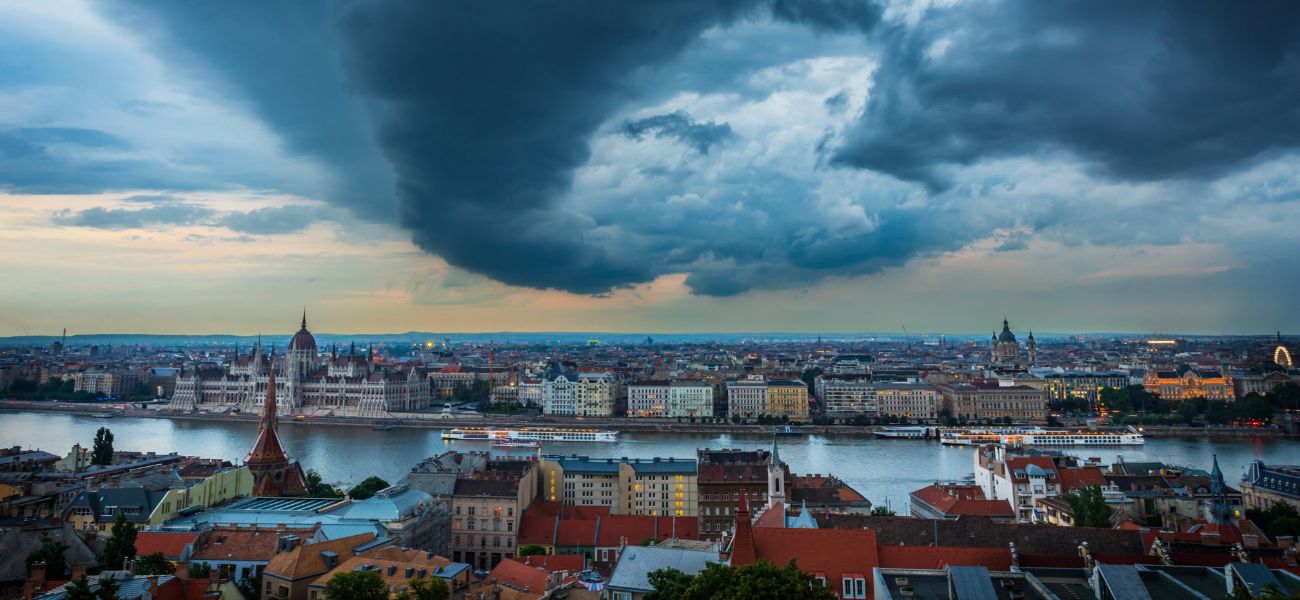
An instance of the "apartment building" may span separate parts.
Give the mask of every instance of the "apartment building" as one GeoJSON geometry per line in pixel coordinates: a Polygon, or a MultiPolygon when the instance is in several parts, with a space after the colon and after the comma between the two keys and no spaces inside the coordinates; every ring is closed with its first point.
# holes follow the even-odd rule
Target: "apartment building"
{"type": "Polygon", "coordinates": [[[1004,385],[997,382],[960,382],[940,384],[934,386],[942,399],[943,408],[956,418],[972,420],[1000,420],[1008,418],[1015,422],[1045,423],[1047,415],[1047,392],[1024,385],[1004,385]]]}
{"type": "Polygon", "coordinates": [[[576,415],[578,408],[578,380],[576,376],[570,374],[560,373],[543,381],[543,413],[550,415],[576,415]]]}
{"type": "Polygon", "coordinates": [[[576,389],[576,397],[575,414],[579,416],[598,417],[606,417],[621,414],[625,405],[624,388],[613,371],[584,371],[579,374],[576,389]]]}
{"type": "Polygon", "coordinates": [[[874,386],[875,402],[878,414],[928,421],[936,420],[942,407],[938,392],[929,384],[883,383],[874,386]]]}
{"type": "Polygon", "coordinates": [[[804,382],[796,380],[776,380],[767,382],[767,398],[766,415],[770,417],[785,418],[794,422],[800,422],[809,420],[809,401],[808,388],[804,382]]]}
{"type": "Polygon", "coordinates": [[[451,552],[453,561],[468,563],[479,569],[491,569],[504,557],[513,556],[516,551],[518,536],[518,520],[537,495],[538,465],[536,461],[503,460],[489,462],[486,469],[455,480],[452,502],[452,527],[451,552]]]}
{"type": "Polygon", "coordinates": [[[570,455],[546,457],[541,460],[542,497],[548,501],[580,506],[609,506],[612,514],[694,517],[698,515],[698,482],[696,461],[670,458],[636,459],[620,458],[593,459],[585,456],[570,455]]]}
{"type": "Polygon", "coordinates": [[[766,381],[762,376],[753,375],[735,380],[726,382],[727,410],[728,418],[752,419],[767,413],[768,406],[768,386],[766,381]]]}

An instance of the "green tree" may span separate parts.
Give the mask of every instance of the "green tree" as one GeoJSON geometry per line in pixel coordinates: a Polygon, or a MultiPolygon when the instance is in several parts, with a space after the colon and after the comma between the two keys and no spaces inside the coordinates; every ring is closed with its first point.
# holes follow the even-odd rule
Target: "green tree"
{"type": "Polygon", "coordinates": [[[124,512],[119,511],[111,530],[111,536],[106,542],[104,548],[105,564],[106,568],[115,570],[123,568],[125,560],[136,557],[135,543],[138,533],[136,526],[128,521],[124,512]]]}
{"type": "Polygon", "coordinates": [[[174,574],[176,569],[175,565],[169,561],[162,552],[156,552],[151,554],[139,557],[135,562],[134,573],[138,575],[167,575],[174,574]]]}
{"type": "MultiPolygon", "coordinates": [[[[204,562],[190,562],[187,568],[188,577],[192,579],[205,579],[211,577],[211,564],[204,562]]],[[[259,586],[252,588],[252,594],[244,594],[248,598],[253,598],[259,596],[258,592],[260,589],[260,572],[257,576],[259,586]]],[[[248,580],[246,579],[241,581],[239,585],[243,586],[243,581],[248,580]]]]}
{"type": "Polygon", "coordinates": [[[1200,413],[1195,402],[1188,400],[1184,400],[1178,404],[1177,411],[1179,418],[1186,424],[1190,425],[1200,413]]]}
{"type": "Polygon", "coordinates": [[[388,482],[376,476],[372,476],[367,478],[352,488],[348,492],[348,496],[355,500],[363,500],[373,497],[377,492],[391,486],[388,482]]]}
{"type": "MultiPolygon", "coordinates": [[[[254,576],[241,578],[236,584],[241,594],[248,600],[253,600],[261,597],[262,583],[262,575],[259,571],[254,576]]],[[[195,577],[192,573],[190,578],[207,578],[209,574],[205,574],[201,577],[195,577]]]]}
{"type": "Polygon", "coordinates": [[[1218,400],[1207,401],[1205,412],[1205,417],[1208,423],[1219,425],[1226,424],[1232,417],[1231,411],[1226,401],[1218,400]]]}
{"type": "Polygon", "coordinates": [[[91,590],[88,578],[83,574],[71,581],[65,591],[65,600],[93,600],[97,597],[91,590]]]}
{"type": "Polygon", "coordinates": [[[668,568],[654,571],[648,574],[647,578],[653,590],[643,596],[644,600],[676,600],[684,597],[695,577],[676,569],[668,568]]]}
{"type": "Polygon", "coordinates": [[[97,465],[111,465],[113,456],[113,442],[114,438],[112,432],[106,427],[101,427],[96,432],[92,447],[91,460],[92,464],[97,465]]]}
{"type": "Polygon", "coordinates": [[[879,505],[872,507],[869,515],[876,516],[896,516],[896,513],[888,507],[884,505],[879,505]]]}
{"type": "Polygon", "coordinates": [[[321,475],[315,469],[309,469],[305,474],[309,497],[322,498],[340,497],[340,493],[328,484],[324,483],[321,475]]]}
{"type": "MultiPolygon", "coordinates": [[[[669,596],[676,588],[665,591],[664,598],[675,597],[684,600],[833,600],[837,597],[830,589],[821,585],[810,575],[799,570],[793,559],[785,568],[779,568],[767,561],[762,560],[739,568],[717,563],[711,564],[691,579],[689,585],[677,596],[669,596]]],[[[667,586],[680,586],[682,577],[668,575],[660,578],[667,586]]]]}
{"type": "Polygon", "coordinates": [[[1240,421],[1258,421],[1266,424],[1271,422],[1274,409],[1270,402],[1257,394],[1251,393],[1231,404],[1231,413],[1233,418],[1240,421]]]}
{"type": "Polygon", "coordinates": [[[385,582],[376,571],[362,571],[340,572],[329,579],[324,588],[324,596],[326,600],[388,600],[389,595],[385,582]]]}
{"type": "Polygon", "coordinates": [[[1065,501],[1069,504],[1073,513],[1075,527],[1092,527],[1107,528],[1111,526],[1110,522],[1111,510],[1106,503],[1100,487],[1094,486],[1085,486],[1068,495],[1064,496],[1065,501]]]}
{"type": "Polygon", "coordinates": [[[1275,386],[1268,396],[1269,401],[1279,410],[1300,410],[1300,385],[1295,382],[1286,382],[1275,386]]]}
{"type": "Polygon", "coordinates": [[[438,578],[433,579],[413,579],[409,581],[409,590],[398,593],[395,600],[449,600],[451,591],[445,580],[438,578]]]}
{"type": "Polygon", "coordinates": [[[26,557],[26,565],[29,576],[32,568],[37,563],[44,563],[46,567],[46,578],[52,580],[62,579],[68,569],[66,558],[68,546],[59,541],[51,539],[48,535],[42,535],[42,545],[26,557]]]}
{"type": "Polygon", "coordinates": [[[815,394],[815,383],[817,378],[823,374],[823,370],[818,367],[813,367],[804,371],[801,376],[801,380],[807,385],[809,395],[811,396],[815,394]]]}
{"type": "Polygon", "coordinates": [[[95,600],[118,600],[118,592],[120,585],[114,578],[101,575],[98,580],[98,586],[94,594],[95,600]]]}
{"type": "Polygon", "coordinates": [[[529,544],[518,547],[518,556],[522,557],[538,555],[547,555],[547,549],[541,545],[529,544]]]}

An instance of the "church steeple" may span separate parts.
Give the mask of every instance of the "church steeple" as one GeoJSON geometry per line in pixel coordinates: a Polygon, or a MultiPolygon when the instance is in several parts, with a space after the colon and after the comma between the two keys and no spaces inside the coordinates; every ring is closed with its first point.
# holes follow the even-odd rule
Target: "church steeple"
{"type": "Polygon", "coordinates": [[[771,453],[768,468],[768,508],[772,509],[780,505],[780,510],[784,511],[784,504],[786,499],[784,482],[784,472],[780,458],[776,432],[774,429],[771,453]]]}
{"type": "Polygon", "coordinates": [[[278,408],[276,398],[275,366],[273,359],[268,377],[258,437],[245,461],[245,465],[253,475],[253,486],[252,495],[268,497],[289,496],[303,496],[308,493],[304,474],[300,465],[289,460],[278,437],[278,408]]]}
{"type": "Polygon", "coordinates": [[[306,308],[304,307],[302,316],[301,327],[303,330],[307,330],[306,308]]]}

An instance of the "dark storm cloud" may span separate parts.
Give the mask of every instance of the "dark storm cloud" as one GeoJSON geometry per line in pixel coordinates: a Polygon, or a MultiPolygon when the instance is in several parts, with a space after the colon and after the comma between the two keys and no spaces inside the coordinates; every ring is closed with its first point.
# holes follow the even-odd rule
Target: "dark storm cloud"
{"type": "Polygon", "coordinates": [[[373,128],[365,98],[351,89],[339,65],[339,43],[334,26],[341,1],[329,0],[277,3],[248,0],[213,3],[166,3],[118,0],[101,8],[132,28],[150,34],[160,47],[171,48],[170,57],[250,103],[253,110],[276,130],[292,152],[320,159],[337,176],[326,199],[348,208],[362,218],[388,220],[394,219],[392,175],[374,143],[373,128]]]}
{"type": "Polygon", "coordinates": [[[133,210],[96,207],[80,211],[60,211],[54,215],[53,221],[60,225],[105,229],[128,229],[159,226],[166,227],[194,225],[202,223],[214,216],[215,211],[201,206],[178,204],[133,210]]]}
{"type": "Polygon", "coordinates": [[[932,8],[915,29],[895,27],[885,36],[883,58],[864,118],[835,158],[839,164],[876,170],[940,190],[952,183],[945,178],[944,168],[1001,158],[1065,150],[1087,162],[1098,173],[1121,180],[1146,181],[1173,178],[1212,179],[1273,151],[1295,148],[1300,132],[1300,2],[1161,2],[1078,1],[1074,2],[971,2],[944,9],[932,8]]]}
{"type": "Polygon", "coordinates": [[[263,235],[292,233],[305,229],[318,219],[319,209],[305,205],[289,205],[281,207],[270,207],[242,213],[231,213],[218,220],[221,225],[233,231],[250,234],[263,235]]]}
{"type": "Polygon", "coordinates": [[[574,169],[588,161],[590,136],[611,113],[636,94],[632,76],[640,69],[670,60],[707,28],[733,20],[749,8],[744,2],[681,1],[645,3],[574,2],[513,4],[504,10],[467,10],[455,3],[359,2],[346,13],[340,25],[350,45],[345,61],[358,86],[382,103],[379,140],[397,175],[401,223],[414,231],[414,242],[455,265],[513,284],[592,293],[654,277],[656,265],[615,259],[602,246],[584,240],[593,224],[581,217],[554,212],[551,205],[570,188],[574,169]]]}
{"type": "Polygon", "coordinates": [[[701,154],[708,154],[710,147],[721,143],[735,136],[727,123],[718,124],[712,121],[701,123],[694,121],[685,111],[677,111],[672,113],[625,121],[620,130],[626,136],[633,139],[641,139],[647,134],[652,134],[655,138],[666,137],[674,138],[693,148],[701,154]]]}

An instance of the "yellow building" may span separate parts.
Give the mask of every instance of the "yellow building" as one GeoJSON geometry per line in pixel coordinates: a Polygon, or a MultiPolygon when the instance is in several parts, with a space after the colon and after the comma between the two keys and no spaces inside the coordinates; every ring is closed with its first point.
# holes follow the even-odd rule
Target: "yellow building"
{"type": "Polygon", "coordinates": [[[584,506],[609,506],[611,514],[698,517],[698,482],[696,461],[670,458],[664,459],[594,459],[582,456],[569,456],[553,459],[542,459],[541,464],[543,479],[542,497],[548,501],[584,506]]]}
{"type": "Polygon", "coordinates": [[[767,416],[779,418],[785,417],[792,421],[800,422],[808,420],[809,416],[808,387],[801,381],[792,381],[778,380],[767,382],[767,416]]]}
{"type": "Polygon", "coordinates": [[[250,496],[253,488],[253,477],[248,468],[243,466],[218,472],[206,478],[193,486],[168,490],[150,515],[148,521],[148,525],[158,525],[177,517],[181,511],[219,505],[238,498],[250,496]]]}
{"type": "Polygon", "coordinates": [[[1147,391],[1157,395],[1166,400],[1178,401],[1196,398],[1227,401],[1235,400],[1232,378],[1224,372],[1208,369],[1199,369],[1184,367],[1176,371],[1148,371],[1144,378],[1143,384],[1147,391]]]}

